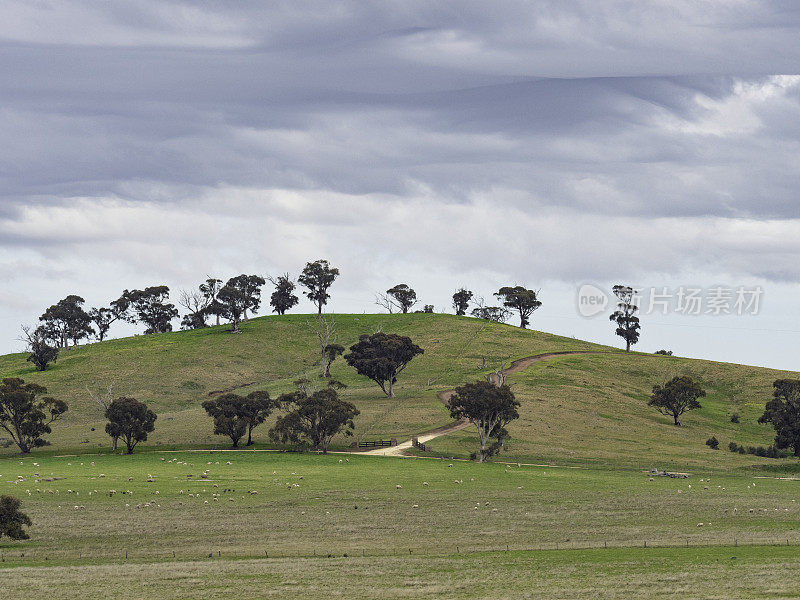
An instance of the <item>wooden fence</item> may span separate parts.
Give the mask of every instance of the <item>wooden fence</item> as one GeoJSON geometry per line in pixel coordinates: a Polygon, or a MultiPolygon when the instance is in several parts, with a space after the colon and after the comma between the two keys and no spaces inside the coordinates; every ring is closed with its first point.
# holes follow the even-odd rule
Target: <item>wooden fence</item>
{"type": "Polygon", "coordinates": [[[412,441],[412,446],[424,452],[430,451],[430,448],[428,447],[423,443],[419,442],[418,438],[413,436],[412,441]]]}
{"type": "Polygon", "coordinates": [[[384,440],[362,441],[357,443],[357,448],[376,448],[396,446],[397,444],[397,438],[393,438],[390,440],[384,440]]]}

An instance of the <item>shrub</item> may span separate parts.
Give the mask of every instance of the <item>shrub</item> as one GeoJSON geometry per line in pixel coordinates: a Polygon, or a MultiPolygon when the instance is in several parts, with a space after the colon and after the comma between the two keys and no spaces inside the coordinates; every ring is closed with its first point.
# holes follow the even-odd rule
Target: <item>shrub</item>
{"type": "Polygon", "coordinates": [[[659,355],[672,356],[673,354],[674,353],[670,350],[661,349],[661,350],[656,351],[655,354],[659,355]]]}
{"type": "Polygon", "coordinates": [[[737,443],[735,442],[730,442],[728,447],[730,452],[737,452],[739,451],[739,447],[737,443]]]}
{"type": "Polygon", "coordinates": [[[743,446],[739,446],[738,449],[738,453],[741,454],[745,454],[746,452],[745,447],[743,446]]]}
{"type": "Polygon", "coordinates": [[[731,415],[730,422],[735,423],[739,423],[739,417],[738,413],[734,413],[731,415]]]}
{"type": "Polygon", "coordinates": [[[706,440],[705,444],[711,448],[712,449],[718,449],[719,446],[719,442],[715,436],[712,436],[712,437],[706,440]]]}

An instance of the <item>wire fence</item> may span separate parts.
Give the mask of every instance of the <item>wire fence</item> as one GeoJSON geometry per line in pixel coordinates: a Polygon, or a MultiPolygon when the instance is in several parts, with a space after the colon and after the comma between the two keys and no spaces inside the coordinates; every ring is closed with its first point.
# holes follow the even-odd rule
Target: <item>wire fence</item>
{"type": "Polygon", "coordinates": [[[731,537],[696,540],[690,538],[680,541],[673,538],[666,540],[649,539],[616,541],[600,540],[572,540],[539,544],[459,545],[445,546],[438,544],[432,547],[350,548],[335,548],[322,546],[310,549],[284,549],[265,546],[261,548],[223,547],[210,546],[206,549],[165,549],[157,551],[117,548],[111,550],[93,549],[73,550],[9,547],[0,550],[0,567],[6,567],[45,563],[81,562],[94,563],[132,561],[147,562],[209,560],[272,559],[369,558],[412,557],[438,557],[511,552],[536,552],[586,550],[655,549],[664,548],[681,549],[755,547],[800,546],[800,539],[796,536],[780,537],[764,536],[760,537],[731,537]]]}

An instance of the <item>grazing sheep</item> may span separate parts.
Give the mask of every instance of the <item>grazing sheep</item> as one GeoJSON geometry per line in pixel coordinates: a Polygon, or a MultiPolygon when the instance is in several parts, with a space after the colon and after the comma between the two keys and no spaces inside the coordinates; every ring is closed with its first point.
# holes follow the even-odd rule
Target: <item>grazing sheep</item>
{"type": "Polygon", "coordinates": [[[398,484],[396,485],[396,489],[402,489],[402,485],[398,484]]]}
{"type": "Polygon", "coordinates": [[[427,481],[425,481],[424,483],[423,481],[423,486],[427,486],[429,485],[427,481]]]}

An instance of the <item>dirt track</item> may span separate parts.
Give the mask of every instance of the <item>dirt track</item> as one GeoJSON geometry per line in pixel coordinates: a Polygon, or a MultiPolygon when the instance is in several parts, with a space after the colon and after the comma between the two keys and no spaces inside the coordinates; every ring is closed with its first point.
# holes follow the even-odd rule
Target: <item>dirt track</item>
{"type": "MultiPolygon", "coordinates": [[[[585,354],[597,354],[608,353],[605,351],[565,351],[545,353],[522,358],[514,361],[503,371],[507,375],[522,371],[535,363],[559,356],[585,354]]],[[[416,436],[421,443],[425,443],[434,438],[460,430],[470,426],[470,422],[463,419],[416,436]]],[[[408,440],[395,446],[388,448],[381,448],[359,453],[366,455],[397,456],[401,455],[412,446],[412,441],[408,440]]],[[[451,396],[455,393],[454,389],[437,392],[438,397],[447,407],[451,396]]]]}

